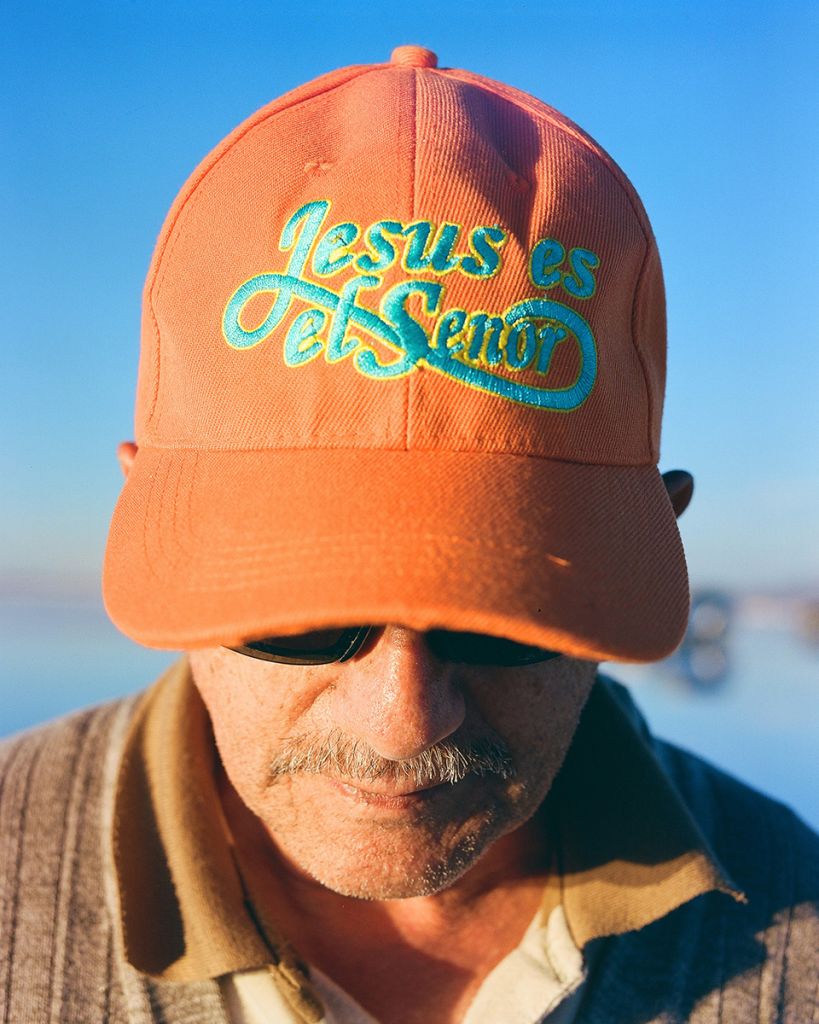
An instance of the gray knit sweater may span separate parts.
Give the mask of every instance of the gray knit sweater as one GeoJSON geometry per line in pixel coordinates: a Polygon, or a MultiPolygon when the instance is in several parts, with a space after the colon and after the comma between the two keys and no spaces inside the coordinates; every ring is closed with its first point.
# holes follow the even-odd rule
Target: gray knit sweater
{"type": "MultiPolygon", "coordinates": [[[[136,700],[131,698],[71,716],[0,744],[0,1004],[2,1024],[150,1024],[224,1024],[227,1020],[216,981],[187,984],[154,981],[136,972],[123,958],[119,937],[117,895],[109,847],[116,776],[125,734],[136,700]]],[[[819,1020],[819,840],[786,808],[763,797],[692,756],[655,740],[655,750],[729,874],[750,898],[744,906],[718,892],[701,896],[639,931],[599,941],[577,1024],[753,1024],[816,1024],[819,1020]]]]}

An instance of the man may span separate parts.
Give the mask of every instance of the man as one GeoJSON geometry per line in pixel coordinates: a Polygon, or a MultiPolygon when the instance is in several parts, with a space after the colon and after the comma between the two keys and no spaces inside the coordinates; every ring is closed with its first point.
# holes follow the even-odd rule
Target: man
{"type": "Polygon", "coordinates": [[[128,479],[112,522],[103,583],[109,614],[136,641],[190,653],[147,693],[48,726],[5,745],[3,983],[5,1021],[274,1022],[532,1024],[815,1020],[817,841],[791,813],[679,750],[652,739],[623,689],[595,674],[600,659],[651,661],[672,652],[685,631],[689,590],[675,518],[692,495],[689,475],[657,472],[665,354],[663,287],[657,248],[638,196],[615,163],[571,122],[526,94],[466,72],[438,68],[434,53],[401,46],[388,64],[347,68],[311,82],[257,112],[206,159],[179,194],[160,237],[145,289],[136,437],[118,452],[128,479]]]}

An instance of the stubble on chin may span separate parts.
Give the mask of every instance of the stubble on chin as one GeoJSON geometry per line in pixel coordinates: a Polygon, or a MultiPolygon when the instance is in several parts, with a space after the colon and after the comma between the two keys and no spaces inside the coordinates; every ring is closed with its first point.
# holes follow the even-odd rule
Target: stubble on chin
{"type": "Polygon", "coordinates": [[[289,870],[309,878],[340,895],[367,900],[403,899],[436,894],[451,886],[482,858],[493,842],[518,825],[516,801],[509,801],[509,790],[521,791],[519,785],[497,779],[483,785],[476,779],[454,785],[450,800],[442,801],[442,808],[395,815],[371,815],[365,806],[348,805],[337,793],[338,804],[328,806],[326,792],[314,797],[324,781],[311,776],[282,777],[268,785],[260,815],[277,850],[289,870]],[[471,794],[453,792],[465,786],[478,791],[471,794]]]}

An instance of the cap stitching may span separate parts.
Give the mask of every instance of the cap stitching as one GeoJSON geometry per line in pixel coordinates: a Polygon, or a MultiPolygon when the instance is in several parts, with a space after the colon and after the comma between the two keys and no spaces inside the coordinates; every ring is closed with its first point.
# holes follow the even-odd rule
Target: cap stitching
{"type": "MultiPolygon", "coordinates": [[[[410,128],[412,132],[412,166],[409,176],[411,220],[415,220],[416,214],[417,181],[418,167],[418,138],[417,115],[417,90],[418,72],[417,68],[412,68],[411,79],[411,105],[410,128]]],[[[413,376],[408,376],[404,392],[405,400],[405,432],[404,443],[405,449],[409,450],[411,434],[410,421],[412,410],[411,396],[415,389],[413,376]]]]}
{"type": "MultiPolygon", "coordinates": [[[[167,462],[170,467],[171,460],[163,454],[156,471],[150,477],[150,484],[144,506],[146,513],[143,519],[142,544],[144,563],[153,577],[158,579],[159,575],[154,569],[154,561],[150,554],[148,546],[148,532],[149,519],[146,512],[151,508],[155,489],[158,483],[159,472],[162,462],[167,462]]],[[[163,487],[160,491],[160,507],[161,505],[161,494],[163,487]]]]}
{"type": "MultiPolygon", "coordinates": [[[[395,540],[395,531],[383,529],[356,533],[345,533],[343,537],[317,541],[313,538],[256,543],[242,547],[231,545],[230,557],[212,566],[204,566],[200,575],[231,575],[240,563],[247,561],[251,563],[249,568],[242,567],[243,578],[235,583],[239,589],[251,577],[265,578],[270,575],[268,567],[256,565],[258,553],[267,551],[312,552],[318,549],[325,551],[349,551],[351,543],[363,543],[375,539],[395,540]]],[[[481,537],[466,537],[461,534],[442,532],[426,531],[412,531],[412,537],[417,540],[454,542],[465,548],[471,548],[477,551],[495,550],[529,556],[534,551],[548,559],[559,568],[568,568],[553,560],[561,557],[545,551],[538,545],[499,541],[493,538],[481,537]]],[[[326,575],[326,566],[304,566],[299,569],[306,575],[312,573],[326,575]]],[[[177,544],[177,549],[186,557],[195,553],[177,544]]],[[[162,564],[172,568],[176,563],[170,558],[164,558],[162,564]]]]}
{"type": "MultiPolygon", "coordinates": [[[[176,475],[171,511],[171,534],[177,541],[178,547],[182,547],[178,540],[180,532],[177,528],[181,481],[183,476],[182,465],[176,475]]],[[[192,522],[192,496],[195,473],[194,469],[196,458],[184,460],[189,468],[189,479],[187,483],[186,508],[188,524],[192,522]]]]}
{"type": "Polygon", "coordinates": [[[273,454],[288,452],[323,451],[343,451],[360,452],[366,450],[375,450],[382,452],[400,453],[405,451],[415,453],[427,452],[432,453],[472,455],[483,458],[495,456],[500,457],[533,459],[545,462],[557,462],[562,464],[602,468],[655,469],[655,460],[643,462],[602,462],[580,461],[553,454],[546,455],[506,449],[474,449],[446,447],[414,447],[410,449],[379,446],[375,449],[367,449],[351,444],[286,446],[272,447],[268,445],[251,447],[220,446],[165,445],[153,443],[148,443],[141,446],[145,451],[193,453],[198,457],[212,453],[273,454]]]}
{"type": "Polygon", "coordinates": [[[649,457],[655,462],[660,453],[654,451],[653,439],[652,435],[654,419],[654,401],[645,358],[640,345],[637,340],[637,320],[638,300],[651,253],[652,243],[648,241],[635,286],[632,303],[631,324],[631,340],[641,367],[643,382],[645,388],[648,414],[647,421],[647,449],[649,457]]]}
{"type": "MultiPolygon", "coordinates": [[[[159,502],[157,510],[157,519],[162,522],[165,518],[164,513],[167,503],[169,484],[174,466],[172,458],[165,458],[166,470],[159,491],[158,496],[159,502]]],[[[164,564],[173,561],[171,553],[164,548],[163,537],[164,530],[156,532],[156,552],[158,564],[164,564]]],[[[177,466],[174,475],[175,487],[177,491],[182,473],[182,466],[177,466]]],[[[155,571],[154,575],[158,578],[160,573],[155,571]]]]}
{"type": "Polygon", "coordinates": [[[158,323],[151,300],[149,287],[146,285],[144,302],[147,306],[154,333],[154,343],[153,347],[154,359],[153,373],[154,377],[154,385],[149,409],[145,421],[146,433],[152,421],[158,400],[160,372],[160,335],[158,323]]]}
{"type": "Polygon", "coordinates": [[[155,376],[153,392],[145,423],[146,429],[154,417],[158,400],[160,380],[160,334],[153,303],[158,300],[167,269],[177,243],[181,235],[181,220],[201,195],[199,186],[222,162],[236,152],[236,145],[257,128],[278,115],[340,88],[372,72],[385,70],[386,65],[359,65],[355,74],[328,87],[324,87],[283,105],[277,106],[285,97],[273,101],[274,110],[270,110],[268,105],[234,131],[234,137],[228,142],[224,139],[216,148],[220,150],[216,155],[212,152],[205,157],[202,165],[192,173],[197,176],[183,186],[183,191],[188,190],[172,219],[161,231],[162,247],[154,256],[153,270],[145,287],[144,296],[154,328],[155,340],[155,376]]]}

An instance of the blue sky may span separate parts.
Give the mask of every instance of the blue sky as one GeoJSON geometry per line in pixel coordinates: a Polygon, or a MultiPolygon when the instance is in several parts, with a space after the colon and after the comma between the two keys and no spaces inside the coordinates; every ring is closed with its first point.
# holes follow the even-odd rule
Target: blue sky
{"type": "Polygon", "coordinates": [[[815,521],[819,498],[819,375],[816,254],[819,231],[816,56],[819,32],[816,3],[430,3],[298,3],[44,3],[7,0],[0,14],[4,155],[0,176],[3,245],[0,266],[3,310],[0,533],[0,595],[21,591],[95,601],[107,523],[121,482],[113,454],[117,441],[131,437],[141,288],[154,242],[170,203],[193,167],[234,125],[273,97],[336,65],[386,60],[393,46],[414,41],[437,51],[442,65],[461,66],[528,90],[577,121],[611,152],[635,183],[653,222],[665,268],[669,310],[669,381],[661,468],[691,468],[699,483],[694,504],[681,523],[694,582],[746,587],[816,586],[819,576],[815,521]]]}

